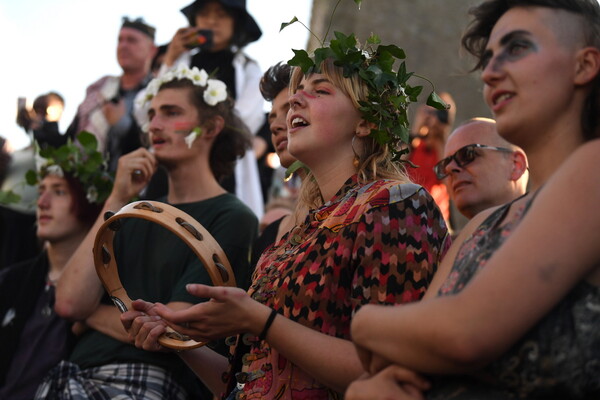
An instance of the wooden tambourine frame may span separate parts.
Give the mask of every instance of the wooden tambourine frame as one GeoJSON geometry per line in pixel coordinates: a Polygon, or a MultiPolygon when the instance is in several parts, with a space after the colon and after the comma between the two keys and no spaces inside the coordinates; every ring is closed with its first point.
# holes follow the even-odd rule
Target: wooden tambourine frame
{"type": "MultiPolygon", "coordinates": [[[[157,223],[175,234],[191,248],[207,270],[214,286],[236,286],[234,274],[225,254],[217,242],[204,227],[188,214],[174,207],[164,203],[153,201],[139,201],[128,204],[116,213],[109,212],[105,213],[105,221],[97,233],[93,250],[93,254],[96,271],[106,290],[114,303],[122,313],[131,309],[132,301],[127,294],[120,280],[113,250],[113,240],[115,232],[119,230],[122,218],[138,218],[157,223]]],[[[159,339],[159,343],[164,346],[178,350],[184,350],[203,346],[205,342],[197,342],[169,328],[159,339]]]]}

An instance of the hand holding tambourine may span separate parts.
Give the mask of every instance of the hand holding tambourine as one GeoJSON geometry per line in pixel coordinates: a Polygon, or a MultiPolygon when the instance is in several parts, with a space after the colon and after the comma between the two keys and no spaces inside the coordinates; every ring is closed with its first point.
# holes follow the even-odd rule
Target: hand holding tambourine
{"type": "MultiPolygon", "coordinates": [[[[96,271],[101,281],[113,302],[122,313],[131,309],[132,302],[120,280],[113,250],[113,240],[115,232],[119,230],[121,223],[120,219],[127,218],[140,218],[157,223],[174,233],[191,248],[207,270],[214,286],[236,286],[234,274],[225,254],[217,242],[204,227],[188,214],[174,207],[164,203],[153,201],[139,201],[128,204],[116,213],[107,213],[103,224],[96,235],[93,254],[96,271]]],[[[191,349],[202,346],[205,342],[197,342],[179,333],[168,327],[167,332],[159,338],[159,343],[166,347],[179,350],[191,349]]]]}

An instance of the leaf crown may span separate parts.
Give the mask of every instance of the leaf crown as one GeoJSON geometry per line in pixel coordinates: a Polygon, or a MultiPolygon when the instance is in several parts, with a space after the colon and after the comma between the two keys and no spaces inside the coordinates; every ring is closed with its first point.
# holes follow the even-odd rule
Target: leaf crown
{"type": "Polygon", "coordinates": [[[25,176],[28,185],[37,185],[48,173],[63,177],[65,172],[79,181],[86,192],[87,200],[91,203],[103,203],[111,192],[113,184],[113,175],[107,171],[106,163],[101,153],[97,151],[98,141],[94,135],[86,131],[82,131],[77,136],[76,142],[69,139],[67,143],[57,148],[51,146],[39,149],[38,153],[43,162],[38,170],[28,170],[25,176]]]}
{"type": "MultiPolygon", "coordinates": [[[[404,50],[395,45],[382,45],[379,36],[372,34],[361,48],[354,34],[346,35],[340,32],[334,32],[335,38],[328,43],[321,42],[322,46],[314,50],[311,56],[307,51],[292,49],[294,57],[288,61],[289,65],[299,67],[305,75],[320,72],[320,66],[327,60],[332,60],[334,65],[343,69],[343,74],[346,78],[356,75],[365,83],[368,89],[368,98],[359,102],[363,118],[374,125],[370,135],[381,145],[388,147],[394,161],[401,160],[401,156],[409,151],[402,143],[409,144],[409,130],[408,107],[411,102],[416,102],[423,89],[423,86],[410,86],[407,81],[413,76],[422,78],[434,86],[428,79],[407,71],[404,50]],[[394,65],[400,61],[398,69],[394,71],[394,65]]],[[[427,105],[442,110],[450,107],[432,90],[427,99],[427,105]]],[[[298,21],[295,17],[288,23],[282,24],[280,30],[298,21]]],[[[362,1],[354,0],[359,6],[362,1]]]]}

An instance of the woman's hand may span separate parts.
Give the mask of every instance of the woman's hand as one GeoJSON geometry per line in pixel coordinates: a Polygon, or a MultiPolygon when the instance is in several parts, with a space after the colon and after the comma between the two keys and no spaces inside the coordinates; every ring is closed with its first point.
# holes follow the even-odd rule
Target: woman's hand
{"type": "Polygon", "coordinates": [[[161,304],[156,304],[153,311],[175,330],[198,341],[208,341],[238,334],[244,332],[250,332],[258,335],[262,329],[270,311],[268,307],[255,301],[243,289],[230,287],[215,287],[199,284],[188,284],[187,289],[190,294],[203,298],[211,298],[206,302],[194,305],[184,310],[174,311],[161,304]]]}
{"type": "Polygon", "coordinates": [[[372,352],[366,348],[354,343],[358,355],[362,365],[365,371],[372,375],[379,373],[379,372],[392,364],[392,362],[383,357],[378,354],[372,352]]]}
{"type": "Polygon", "coordinates": [[[143,188],[148,184],[157,167],[157,162],[154,155],[144,148],[139,148],[129,153],[124,155],[119,158],[117,170],[113,187],[110,197],[115,200],[121,203],[128,203],[133,198],[138,195],[143,188]]]}
{"type": "Polygon", "coordinates": [[[156,304],[140,300],[135,300],[132,304],[133,309],[121,314],[120,319],[125,329],[128,333],[129,339],[135,346],[141,349],[149,351],[170,351],[158,343],[159,338],[166,330],[166,324],[155,312],[156,304]]]}
{"type": "Polygon", "coordinates": [[[372,377],[367,374],[350,384],[345,394],[345,400],[424,400],[423,391],[430,389],[430,384],[421,376],[405,368],[395,365],[391,365],[372,377]]]}
{"type": "Polygon", "coordinates": [[[182,54],[188,50],[186,44],[193,40],[193,39],[196,34],[197,28],[193,27],[184,28],[178,29],[169,44],[166,51],[163,63],[168,67],[171,67],[182,54]]]}

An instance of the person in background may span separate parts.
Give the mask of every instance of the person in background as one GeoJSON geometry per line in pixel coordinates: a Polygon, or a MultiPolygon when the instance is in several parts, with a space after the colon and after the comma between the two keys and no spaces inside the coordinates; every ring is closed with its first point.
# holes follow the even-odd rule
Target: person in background
{"type": "MultiPolygon", "coordinates": [[[[271,132],[271,141],[282,167],[289,168],[296,159],[288,152],[288,132],[286,120],[290,106],[289,101],[289,84],[292,69],[288,64],[280,62],[269,68],[264,74],[260,84],[260,89],[265,100],[270,101],[272,106],[268,116],[269,128],[271,132]]],[[[295,212],[297,198],[270,199],[266,206],[266,211],[261,222],[262,227],[261,234],[254,245],[252,251],[252,265],[256,265],[264,250],[278,241],[282,236],[296,225],[298,217],[304,219],[295,212]]],[[[296,174],[303,175],[305,170],[299,169],[296,174]]]]}
{"type": "Polygon", "coordinates": [[[449,105],[449,109],[439,110],[422,103],[417,109],[414,120],[410,150],[407,159],[417,168],[407,168],[408,173],[412,181],[422,186],[431,193],[442,212],[447,223],[449,223],[451,210],[449,195],[445,186],[435,175],[433,168],[442,157],[445,142],[452,129],[456,112],[455,102],[450,94],[442,91],[439,96],[449,105]]]}
{"type": "Polygon", "coordinates": [[[148,83],[152,79],[151,64],[157,50],[154,42],[155,28],[147,24],[140,17],[134,20],[124,17],[118,36],[117,51],[117,60],[122,70],[121,76],[105,76],[88,86],[84,100],[79,106],[74,119],[67,130],[67,137],[75,137],[82,131],[92,132],[98,138],[99,150],[108,161],[109,171],[116,171],[118,161],[120,156],[128,153],[142,146],[142,132],[134,117],[134,100],[136,96],[148,83]]]}
{"type": "MultiPolygon", "coordinates": [[[[120,158],[114,185],[102,211],[118,211],[140,193],[161,163],[167,171],[169,182],[168,195],[157,200],[175,206],[199,222],[218,242],[232,266],[237,284],[248,282],[250,248],[256,237],[258,221],[249,208],[219,185],[219,179],[232,171],[236,160],[250,147],[250,133],[233,111],[233,100],[229,97],[222,81],[208,78],[207,72],[183,67],[171,73],[152,80],[147,89],[149,135],[153,153],[142,147],[120,158]]],[[[60,399],[77,398],[113,399],[118,396],[144,398],[208,398],[197,379],[174,353],[150,353],[135,348],[131,343],[119,319],[119,312],[107,295],[96,273],[92,253],[95,237],[104,219],[99,218],[69,261],[57,286],[55,309],[59,315],[86,325],[88,329],[79,338],[70,357],[51,371],[38,391],[36,398],[60,399]]],[[[201,300],[185,292],[185,286],[191,282],[213,283],[195,254],[184,242],[160,225],[141,219],[126,219],[115,236],[114,253],[120,269],[119,274],[123,286],[136,296],[166,303],[175,309],[188,307],[201,300]]]]}
{"type": "Polygon", "coordinates": [[[54,91],[37,96],[31,108],[28,107],[24,98],[19,99],[16,122],[20,127],[24,129],[31,141],[27,146],[14,152],[10,153],[10,161],[7,165],[4,174],[5,179],[0,187],[0,191],[16,195],[18,200],[7,202],[0,205],[0,269],[32,258],[39,254],[42,249],[36,233],[36,204],[37,194],[34,187],[26,184],[25,175],[28,170],[36,170],[36,147],[47,149],[49,147],[57,148],[65,144],[69,136],[60,134],[58,123],[62,115],[64,104],[63,97],[54,91]]]}
{"type": "Polygon", "coordinates": [[[257,62],[244,53],[245,46],[259,39],[262,33],[254,18],[247,12],[245,0],[196,0],[181,10],[189,23],[189,27],[179,29],[169,43],[159,75],[181,64],[203,69],[226,84],[231,95],[235,100],[235,108],[243,122],[247,125],[253,136],[253,146],[236,165],[234,174],[223,179],[222,184],[227,190],[235,194],[250,207],[260,220],[264,211],[264,202],[256,158],[265,151],[266,145],[261,137],[255,136],[265,122],[265,114],[263,108],[264,101],[259,90],[259,83],[262,76],[262,72],[257,62]]]}
{"type": "Polygon", "coordinates": [[[465,227],[445,257],[422,302],[394,308],[366,306],[357,312],[352,323],[352,335],[365,369],[372,377],[354,383],[345,395],[348,400],[424,398],[419,394],[405,392],[406,380],[417,383],[413,371],[428,375],[432,385],[425,394],[428,400],[513,399],[597,399],[600,395],[599,367],[600,351],[600,249],[597,242],[600,229],[600,161],[600,4],[595,0],[487,0],[471,9],[472,21],[462,39],[463,47],[476,57],[484,85],[482,94],[496,121],[499,135],[525,150],[530,163],[530,193],[500,207],[479,213],[465,227]]]}
{"type": "Polygon", "coordinates": [[[17,124],[20,126],[29,134],[33,133],[33,140],[37,142],[39,146],[44,147],[50,146],[55,147],[60,147],[66,143],[68,136],[60,134],[59,123],[65,106],[64,99],[58,92],[49,92],[39,96],[35,99],[31,111],[25,107],[18,109],[17,120],[17,124]]]}
{"type": "MultiPolygon", "coordinates": [[[[71,323],[59,317],[53,310],[55,284],[60,278],[66,263],[85,236],[97,217],[103,204],[89,201],[86,197],[87,189],[94,181],[81,181],[70,172],[63,171],[68,166],[56,164],[51,160],[42,159],[45,164],[38,170],[36,224],[37,237],[43,244],[43,251],[35,258],[12,265],[0,272],[0,365],[0,399],[27,400],[32,399],[38,386],[48,371],[68,355],[74,341],[71,331],[71,323]]],[[[83,153],[79,147],[72,145],[60,149],[73,150],[77,155],[83,153]]]]}
{"type": "Polygon", "coordinates": [[[5,137],[0,136],[0,186],[1,188],[6,177],[11,160],[11,156],[8,147],[8,142],[5,137]]]}
{"type": "Polygon", "coordinates": [[[451,199],[461,214],[470,219],[483,210],[510,202],[526,193],[528,179],[527,158],[523,150],[505,140],[497,133],[495,120],[484,118],[473,118],[458,126],[448,137],[444,150],[444,158],[434,166],[434,171],[438,179],[446,184],[451,199]]]}

